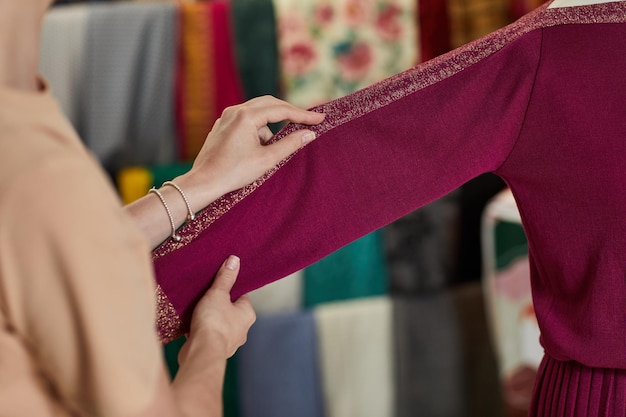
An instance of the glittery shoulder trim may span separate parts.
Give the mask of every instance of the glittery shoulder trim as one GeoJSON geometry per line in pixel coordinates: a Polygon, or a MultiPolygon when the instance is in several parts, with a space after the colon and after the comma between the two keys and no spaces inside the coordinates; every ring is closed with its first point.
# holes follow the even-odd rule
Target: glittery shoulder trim
{"type": "MultiPolygon", "coordinates": [[[[549,9],[547,3],[513,23],[484,37],[371,86],[344,97],[319,106],[313,109],[328,114],[323,123],[312,128],[319,136],[345,123],[360,117],[452,76],[492,55],[520,37],[534,30],[547,27],[570,24],[626,23],[626,1],[591,5],[549,9]]],[[[187,223],[179,232],[182,241],[176,242],[168,240],[154,251],[153,258],[157,259],[191,242],[216,220],[260,186],[291,159],[293,154],[253,183],[239,190],[222,197],[204,209],[193,222],[187,223]]],[[[273,140],[278,140],[303,126],[290,125],[278,134],[273,140]]]]}

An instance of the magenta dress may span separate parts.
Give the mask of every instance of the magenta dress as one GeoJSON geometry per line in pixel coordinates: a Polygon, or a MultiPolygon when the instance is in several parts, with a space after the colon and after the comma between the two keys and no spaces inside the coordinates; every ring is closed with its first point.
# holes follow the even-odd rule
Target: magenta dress
{"type": "MultiPolygon", "coordinates": [[[[222,198],[203,211],[197,220],[183,227],[182,243],[166,242],[153,253],[161,306],[159,329],[164,340],[174,337],[187,327],[193,306],[229,253],[242,257],[242,271],[233,291],[233,298],[309,265],[342,246],[409,213],[482,173],[494,172],[508,183],[516,199],[528,239],[534,301],[546,354],[538,378],[531,416],[626,416],[626,1],[595,5],[550,9],[544,6],[495,33],[358,92],[318,107],[328,116],[316,129],[319,138],[249,187],[222,198]]],[[[296,128],[289,125],[278,137],[296,128]]]]}

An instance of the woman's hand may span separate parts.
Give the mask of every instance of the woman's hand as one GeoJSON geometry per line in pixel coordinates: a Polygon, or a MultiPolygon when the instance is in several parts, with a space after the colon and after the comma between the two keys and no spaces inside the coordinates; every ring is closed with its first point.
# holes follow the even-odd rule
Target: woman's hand
{"type": "Polygon", "coordinates": [[[198,210],[218,197],[251,183],[292,153],[315,138],[315,134],[309,130],[299,130],[270,145],[266,143],[273,135],[267,124],[286,121],[309,125],[317,124],[324,120],[324,114],[304,110],[271,96],[264,96],[252,99],[243,104],[230,107],[224,110],[220,119],[216,121],[190,171],[174,180],[187,192],[198,195],[199,199],[195,206],[198,210]]]}
{"type": "MultiPolygon", "coordinates": [[[[203,350],[213,352],[218,357],[224,360],[232,356],[239,347],[245,343],[249,329],[256,319],[255,313],[249,299],[246,294],[232,303],[230,293],[239,272],[240,262],[236,256],[230,256],[221,266],[211,286],[197,304],[194,310],[190,326],[188,345],[198,344],[203,346],[203,350]]],[[[183,349],[179,358],[179,362],[184,363],[187,352],[183,349]]]]}
{"type": "Polygon", "coordinates": [[[222,416],[222,394],[227,360],[246,341],[249,328],[254,322],[256,317],[248,297],[244,296],[232,302],[230,296],[230,292],[239,272],[239,259],[232,255],[223,264],[218,272],[212,285],[195,307],[192,317],[188,339],[180,351],[178,358],[180,366],[172,385],[177,403],[184,416],[222,416]]]}
{"type": "MultiPolygon", "coordinates": [[[[267,124],[285,121],[308,125],[319,124],[324,118],[323,114],[300,109],[286,102],[270,96],[265,96],[250,100],[243,104],[230,107],[224,110],[221,118],[216,121],[190,171],[174,179],[173,182],[183,190],[191,208],[196,213],[221,196],[251,183],[295,151],[315,138],[314,132],[305,129],[294,132],[273,144],[266,143],[273,136],[267,124]]],[[[133,219],[144,235],[150,247],[154,248],[171,234],[171,228],[168,217],[161,202],[157,196],[150,194],[126,206],[126,211],[133,219]]],[[[186,220],[188,212],[185,202],[175,188],[166,186],[159,189],[166,202],[176,229],[186,220]]]]}

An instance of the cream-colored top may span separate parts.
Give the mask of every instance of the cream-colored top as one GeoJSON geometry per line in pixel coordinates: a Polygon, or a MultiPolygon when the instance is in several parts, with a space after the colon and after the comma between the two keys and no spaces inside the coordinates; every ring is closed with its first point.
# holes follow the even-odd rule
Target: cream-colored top
{"type": "Polygon", "coordinates": [[[48,92],[30,94],[0,89],[0,416],[26,416],[39,417],[76,415],[125,417],[137,414],[155,399],[157,377],[162,369],[161,351],[155,333],[154,288],[149,249],[131,220],[126,217],[109,181],[84,147],[48,92]]]}

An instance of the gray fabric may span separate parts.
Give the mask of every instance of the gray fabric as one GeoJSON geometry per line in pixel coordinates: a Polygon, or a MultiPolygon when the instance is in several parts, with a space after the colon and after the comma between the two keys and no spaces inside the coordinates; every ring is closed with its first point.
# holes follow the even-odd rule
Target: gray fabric
{"type": "Polygon", "coordinates": [[[39,68],[43,76],[49,84],[52,94],[59,102],[64,113],[73,125],[77,126],[80,114],[81,104],[79,100],[80,84],[83,78],[82,74],[84,62],[83,56],[89,8],[84,5],[70,5],[72,6],[56,7],[48,11],[44,18],[41,36],[41,44],[39,58],[39,68]]]}
{"type": "Polygon", "coordinates": [[[465,416],[464,411],[466,401],[463,385],[463,355],[460,330],[454,303],[449,291],[419,296],[402,297],[398,296],[393,298],[394,316],[394,332],[396,360],[396,417],[458,417],[465,416]]]}
{"type": "Polygon", "coordinates": [[[504,417],[503,402],[496,358],[486,317],[482,286],[479,281],[453,287],[451,291],[452,298],[456,308],[459,326],[459,335],[462,341],[463,359],[462,367],[464,376],[463,380],[466,402],[464,417],[504,417]]]}
{"type": "Polygon", "coordinates": [[[458,219],[459,214],[457,190],[415,211],[383,228],[383,234],[390,284],[390,290],[392,294],[417,294],[435,290],[440,290],[451,284],[456,268],[456,258],[458,219]]]}
{"type": "Polygon", "coordinates": [[[396,359],[396,417],[503,417],[504,411],[497,366],[485,314],[482,290],[479,281],[437,292],[415,296],[394,296],[394,335],[396,359]]]}
{"type": "Polygon", "coordinates": [[[151,165],[169,163],[175,161],[174,108],[173,104],[174,84],[176,11],[174,4],[152,4],[121,3],[106,5],[93,5],[89,17],[86,45],[83,91],[84,114],[79,123],[79,130],[87,145],[96,155],[107,170],[114,171],[128,165],[151,165]]]}

